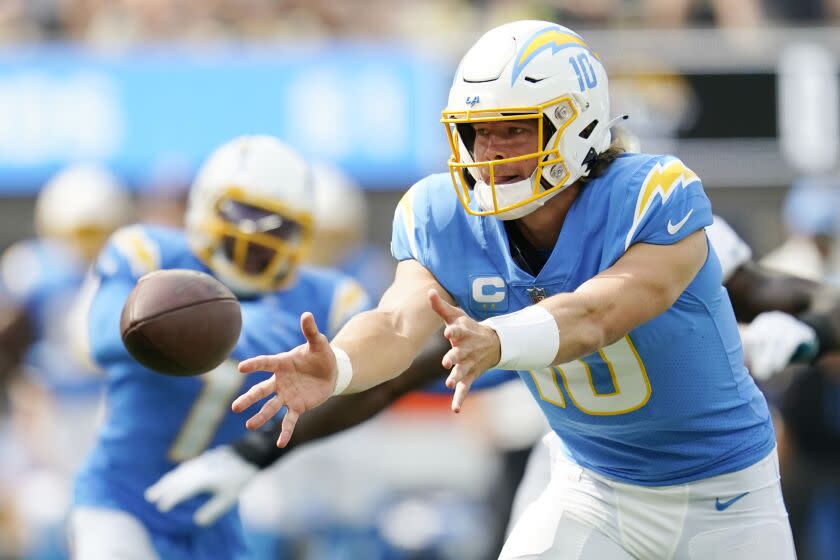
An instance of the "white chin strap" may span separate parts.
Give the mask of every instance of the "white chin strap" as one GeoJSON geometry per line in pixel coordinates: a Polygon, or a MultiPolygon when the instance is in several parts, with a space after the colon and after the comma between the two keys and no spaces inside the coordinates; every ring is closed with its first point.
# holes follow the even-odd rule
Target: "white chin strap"
{"type": "MultiPolygon", "coordinates": [[[[499,208],[512,205],[533,195],[533,177],[519,181],[496,185],[496,199],[499,208]]],[[[509,220],[518,219],[531,213],[541,207],[561,190],[559,190],[513,209],[493,215],[500,220],[509,220]]],[[[478,179],[474,188],[474,192],[479,208],[483,211],[494,211],[492,186],[478,179]]]]}

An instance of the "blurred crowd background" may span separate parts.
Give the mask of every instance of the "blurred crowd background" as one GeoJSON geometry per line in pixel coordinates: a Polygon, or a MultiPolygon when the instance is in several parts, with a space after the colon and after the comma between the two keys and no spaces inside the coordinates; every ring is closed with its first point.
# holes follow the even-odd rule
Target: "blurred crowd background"
{"type": "MultiPolygon", "coordinates": [[[[102,386],[95,373],[71,358],[57,323],[84,272],[84,260],[67,266],[34,250],[31,239],[72,238],[96,246],[96,232],[134,219],[179,225],[192,173],[211,149],[237,134],[272,133],[344,176],[346,204],[327,204],[318,219],[325,233],[318,260],[346,265],[351,253],[368,255],[356,272],[375,295],[389,282],[392,266],[386,255],[393,211],[402,192],[423,175],[444,170],[449,148],[439,120],[457,60],[481,32],[510,19],[549,19],[580,31],[603,58],[610,73],[613,113],[631,115],[625,126],[640,137],[644,151],[676,154],[701,176],[715,209],[752,245],[755,257],[779,269],[836,284],[840,278],[836,242],[840,226],[840,0],[345,0],[0,0],[0,293],[3,308],[24,309],[24,314],[0,316],[0,558],[67,558],[64,530],[72,476],[95,432],[102,386]],[[48,199],[44,186],[64,168],[80,163],[102,166],[125,188],[126,197],[106,200],[84,186],[102,179],[77,173],[78,197],[48,199]],[[55,270],[76,270],[65,278],[55,270]]],[[[449,414],[447,397],[414,395],[364,427],[293,455],[252,487],[242,505],[256,558],[492,558],[503,533],[511,496],[529,449],[545,428],[534,405],[513,386],[471,397],[464,415],[449,414]]],[[[777,407],[786,456],[784,478],[801,559],[836,559],[840,536],[840,362],[830,356],[815,367],[784,372],[764,388],[777,407]]]]}

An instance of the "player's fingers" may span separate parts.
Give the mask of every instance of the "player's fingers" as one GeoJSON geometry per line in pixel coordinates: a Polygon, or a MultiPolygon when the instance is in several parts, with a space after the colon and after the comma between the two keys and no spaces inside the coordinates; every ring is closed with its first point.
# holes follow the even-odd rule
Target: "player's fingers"
{"type": "Polygon", "coordinates": [[[455,324],[449,324],[444,330],[444,337],[451,342],[456,341],[462,338],[465,334],[464,328],[462,326],[455,324]]]}
{"type": "Polygon", "coordinates": [[[458,382],[455,388],[455,391],[452,402],[452,409],[454,413],[459,413],[468,394],[472,383],[462,382],[458,382]]]}
{"type": "Polygon", "coordinates": [[[205,527],[213,524],[218,518],[229,510],[233,505],[236,498],[236,494],[231,497],[217,494],[196,511],[194,517],[194,521],[198,526],[205,527]]]}
{"type": "Polygon", "coordinates": [[[277,441],[277,447],[282,448],[288,444],[290,440],[299,417],[299,413],[289,408],[283,419],[280,434],[277,441]]]}
{"type": "Polygon", "coordinates": [[[448,325],[464,313],[459,308],[455,307],[443,300],[436,290],[432,289],[428,293],[428,297],[432,308],[448,325]]]}
{"type": "Polygon", "coordinates": [[[167,474],[162,477],[156,482],[147,488],[144,493],[144,498],[151,503],[156,503],[166,494],[170,485],[168,481],[172,478],[167,474]]]}
{"type": "Polygon", "coordinates": [[[454,366],[462,361],[462,354],[459,348],[453,347],[446,353],[442,359],[442,364],[444,368],[448,369],[452,369],[454,366]]]}
{"type": "Polygon", "coordinates": [[[278,355],[261,355],[244,360],[239,363],[239,373],[250,373],[258,371],[264,371],[273,372],[275,369],[278,362],[278,355]]]}
{"type": "Polygon", "coordinates": [[[245,393],[236,398],[231,406],[233,412],[239,413],[245,410],[257,402],[268,396],[274,392],[274,376],[253,386],[245,393]]]}
{"type": "Polygon", "coordinates": [[[282,407],[282,402],[278,396],[275,396],[265,403],[257,414],[251,417],[246,423],[246,428],[250,430],[256,430],[273,418],[282,407]]]}
{"type": "Polygon", "coordinates": [[[447,387],[451,389],[456,389],[457,383],[462,381],[466,378],[467,368],[463,363],[456,363],[453,367],[445,383],[447,387]]]}
{"type": "Polygon", "coordinates": [[[181,477],[176,477],[167,475],[152,486],[147,489],[145,495],[146,500],[152,503],[164,514],[180,503],[200,493],[204,489],[197,485],[186,485],[181,477]]]}
{"type": "Polygon", "coordinates": [[[326,339],[319,330],[313,315],[311,312],[306,312],[301,315],[300,322],[301,330],[312,350],[316,350],[326,343],[326,339]]]}

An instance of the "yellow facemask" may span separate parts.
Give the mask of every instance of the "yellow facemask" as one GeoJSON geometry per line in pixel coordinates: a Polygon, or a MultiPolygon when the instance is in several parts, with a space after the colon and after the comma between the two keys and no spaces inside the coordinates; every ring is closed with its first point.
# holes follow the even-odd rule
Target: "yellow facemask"
{"type": "Polygon", "coordinates": [[[570,96],[563,96],[537,106],[506,107],[472,110],[444,111],[441,120],[445,127],[452,153],[448,165],[454,188],[463,207],[470,214],[480,216],[501,214],[518,208],[563,189],[569,176],[568,168],[558,150],[558,145],[565,129],[578,117],[578,111],[570,96]],[[537,121],[537,142],[532,152],[493,160],[477,161],[473,159],[472,146],[475,138],[469,138],[470,132],[477,123],[526,121],[537,121]],[[536,160],[536,168],[525,190],[518,185],[513,190],[506,184],[497,185],[495,180],[497,167],[529,159],[536,160]],[[479,207],[471,206],[472,188],[481,175],[482,167],[490,180],[484,181],[489,189],[488,201],[479,200],[479,207]],[[542,180],[546,173],[552,185],[548,189],[542,180]],[[546,118],[550,113],[554,119],[546,118]],[[469,173],[470,177],[465,176],[465,170],[469,173]]]}
{"type": "Polygon", "coordinates": [[[246,195],[244,189],[232,187],[221,194],[215,205],[215,211],[205,224],[207,233],[211,236],[211,241],[199,257],[212,269],[217,266],[221,257],[226,263],[224,275],[233,274],[237,283],[246,286],[254,291],[271,291],[281,288],[287,284],[310,248],[313,231],[313,215],[309,212],[296,211],[276,200],[246,195]]]}

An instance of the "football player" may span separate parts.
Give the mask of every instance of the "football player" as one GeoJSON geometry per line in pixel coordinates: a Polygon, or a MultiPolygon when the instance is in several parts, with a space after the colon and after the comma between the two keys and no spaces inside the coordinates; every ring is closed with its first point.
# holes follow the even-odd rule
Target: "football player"
{"type": "Polygon", "coordinates": [[[60,386],[91,378],[69,345],[68,324],[55,319],[66,317],[84,278],[86,270],[110,234],[133,219],[133,202],[126,188],[106,169],[90,164],[79,164],[64,169],[46,183],[36,199],[34,221],[37,237],[15,242],[0,257],[0,292],[4,293],[11,309],[12,305],[26,321],[6,319],[0,327],[0,341],[10,339],[14,344],[0,346],[0,354],[9,355],[22,346],[28,349],[25,362],[40,384],[60,386]],[[24,324],[30,325],[25,329],[18,328],[24,324]]]}
{"type": "Polygon", "coordinates": [[[334,272],[298,266],[310,241],[313,227],[310,170],[294,151],[269,136],[240,137],[218,148],[202,166],[190,190],[184,231],[158,226],[133,225],[116,231],[98,258],[80,306],[86,309],[89,354],[107,376],[109,413],[95,447],[78,474],[70,523],[74,557],[85,560],[112,559],[234,558],[241,546],[241,531],[237,511],[230,511],[206,529],[193,522],[199,501],[188,501],[164,514],[143,498],[145,489],[180,462],[240,437],[244,432],[241,422],[230,412],[230,403],[241,388],[259,380],[244,379],[236,370],[236,361],[244,356],[281,347],[292,348],[301,342],[298,315],[304,309],[312,309],[317,321],[337,328],[351,315],[367,306],[367,298],[356,282],[334,272]],[[144,369],[131,358],[120,339],[119,323],[122,305],[140,277],[153,270],[174,268],[198,270],[214,275],[240,297],[243,330],[230,360],[198,377],[168,377],[144,369]]]}
{"type": "Polygon", "coordinates": [[[7,504],[33,504],[32,488],[44,488],[44,480],[54,485],[54,498],[44,507],[20,507],[21,522],[29,536],[26,557],[65,548],[64,509],[73,474],[93,441],[100,416],[100,404],[104,386],[94,370],[73,347],[69,333],[77,327],[74,316],[68,313],[82,285],[85,273],[96,253],[113,231],[131,221],[133,214],[133,200],[127,189],[108,170],[93,164],[76,164],[61,170],[44,185],[35,201],[34,218],[35,236],[12,244],[0,258],[0,400],[10,405],[13,422],[19,426],[16,440],[3,439],[9,455],[17,457],[9,466],[17,464],[21,470],[9,475],[0,485],[6,486],[7,504]]]}
{"type": "MultiPolygon", "coordinates": [[[[814,362],[825,354],[840,351],[840,297],[836,289],[810,280],[772,270],[753,261],[751,249],[721,217],[715,216],[712,224],[706,228],[706,234],[721,264],[722,280],[731,300],[736,317],[745,324],[741,331],[745,362],[752,376],[759,381],[766,381],[792,363],[814,362]]],[[[549,445],[537,445],[530,455],[524,476],[517,491],[510,519],[510,529],[530,504],[538,498],[549,482],[549,445]]],[[[786,445],[787,438],[779,436],[780,456],[786,445]]]]}
{"type": "MultiPolygon", "coordinates": [[[[705,232],[721,263],[722,281],[727,288],[736,314],[742,322],[757,319],[741,332],[750,342],[745,358],[758,373],[755,377],[766,379],[786,366],[795,358],[799,361],[813,360],[827,351],[838,350],[840,326],[840,297],[819,284],[792,276],[766,270],[752,261],[752,250],[723,219],[717,216],[705,232]]],[[[296,428],[295,438],[284,448],[276,448],[274,431],[279,425],[279,420],[258,431],[250,433],[227,449],[221,447],[185,462],[166,475],[147,492],[147,497],[164,510],[170,509],[182,501],[203,493],[209,496],[205,507],[214,510],[214,517],[199,516],[203,524],[212,522],[235,504],[241,489],[250,482],[258,470],[279,461],[292,449],[352,427],[372,417],[410,391],[428,389],[440,373],[436,367],[415,368],[387,382],[360,393],[336,397],[301,418],[296,428]]],[[[511,520],[518,519],[522,512],[547,486],[549,474],[548,448],[539,444],[528,460],[527,473],[517,494],[511,520]]],[[[519,378],[500,371],[480,377],[477,383],[489,388],[519,378]]],[[[618,138],[624,133],[619,128],[612,145],[628,152],[639,151],[631,138],[618,138]]],[[[427,360],[446,352],[432,341],[424,354],[427,360]]]]}
{"type": "Polygon", "coordinates": [[[405,369],[442,322],[452,347],[442,361],[451,372],[447,382],[454,389],[453,410],[459,411],[473,381],[491,367],[518,371],[552,425],[552,482],[515,525],[500,558],[628,559],[633,558],[795,558],[780,487],[774,434],[766,401],[745,369],[735,316],[721,281],[721,267],[703,231],[713,221],[710,205],[697,175],[676,158],[612,151],[606,70],[597,54],[574,31],[548,22],[521,20],[489,31],[471,48],[459,65],[443,117],[452,151],[448,174],[430,176],[409,189],[395,213],[392,250],[399,263],[394,281],[374,311],[359,314],[329,342],[310,313],[300,319],[306,343],[290,351],[256,357],[240,363],[241,372],[268,371],[274,373],[233,402],[237,412],[275,393],[245,425],[258,429],[286,405],[278,445],[287,444],[300,414],[336,394],[360,391],[393,378],[405,369]]]}
{"type": "Polygon", "coordinates": [[[318,266],[335,268],[358,280],[372,298],[378,299],[387,287],[394,270],[394,263],[387,251],[367,244],[365,240],[368,223],[368,203],[359,185],[337,168],[321,162],[312,165],[315,190],[315,230],[311,253],[311,262],[318,266]]]}

